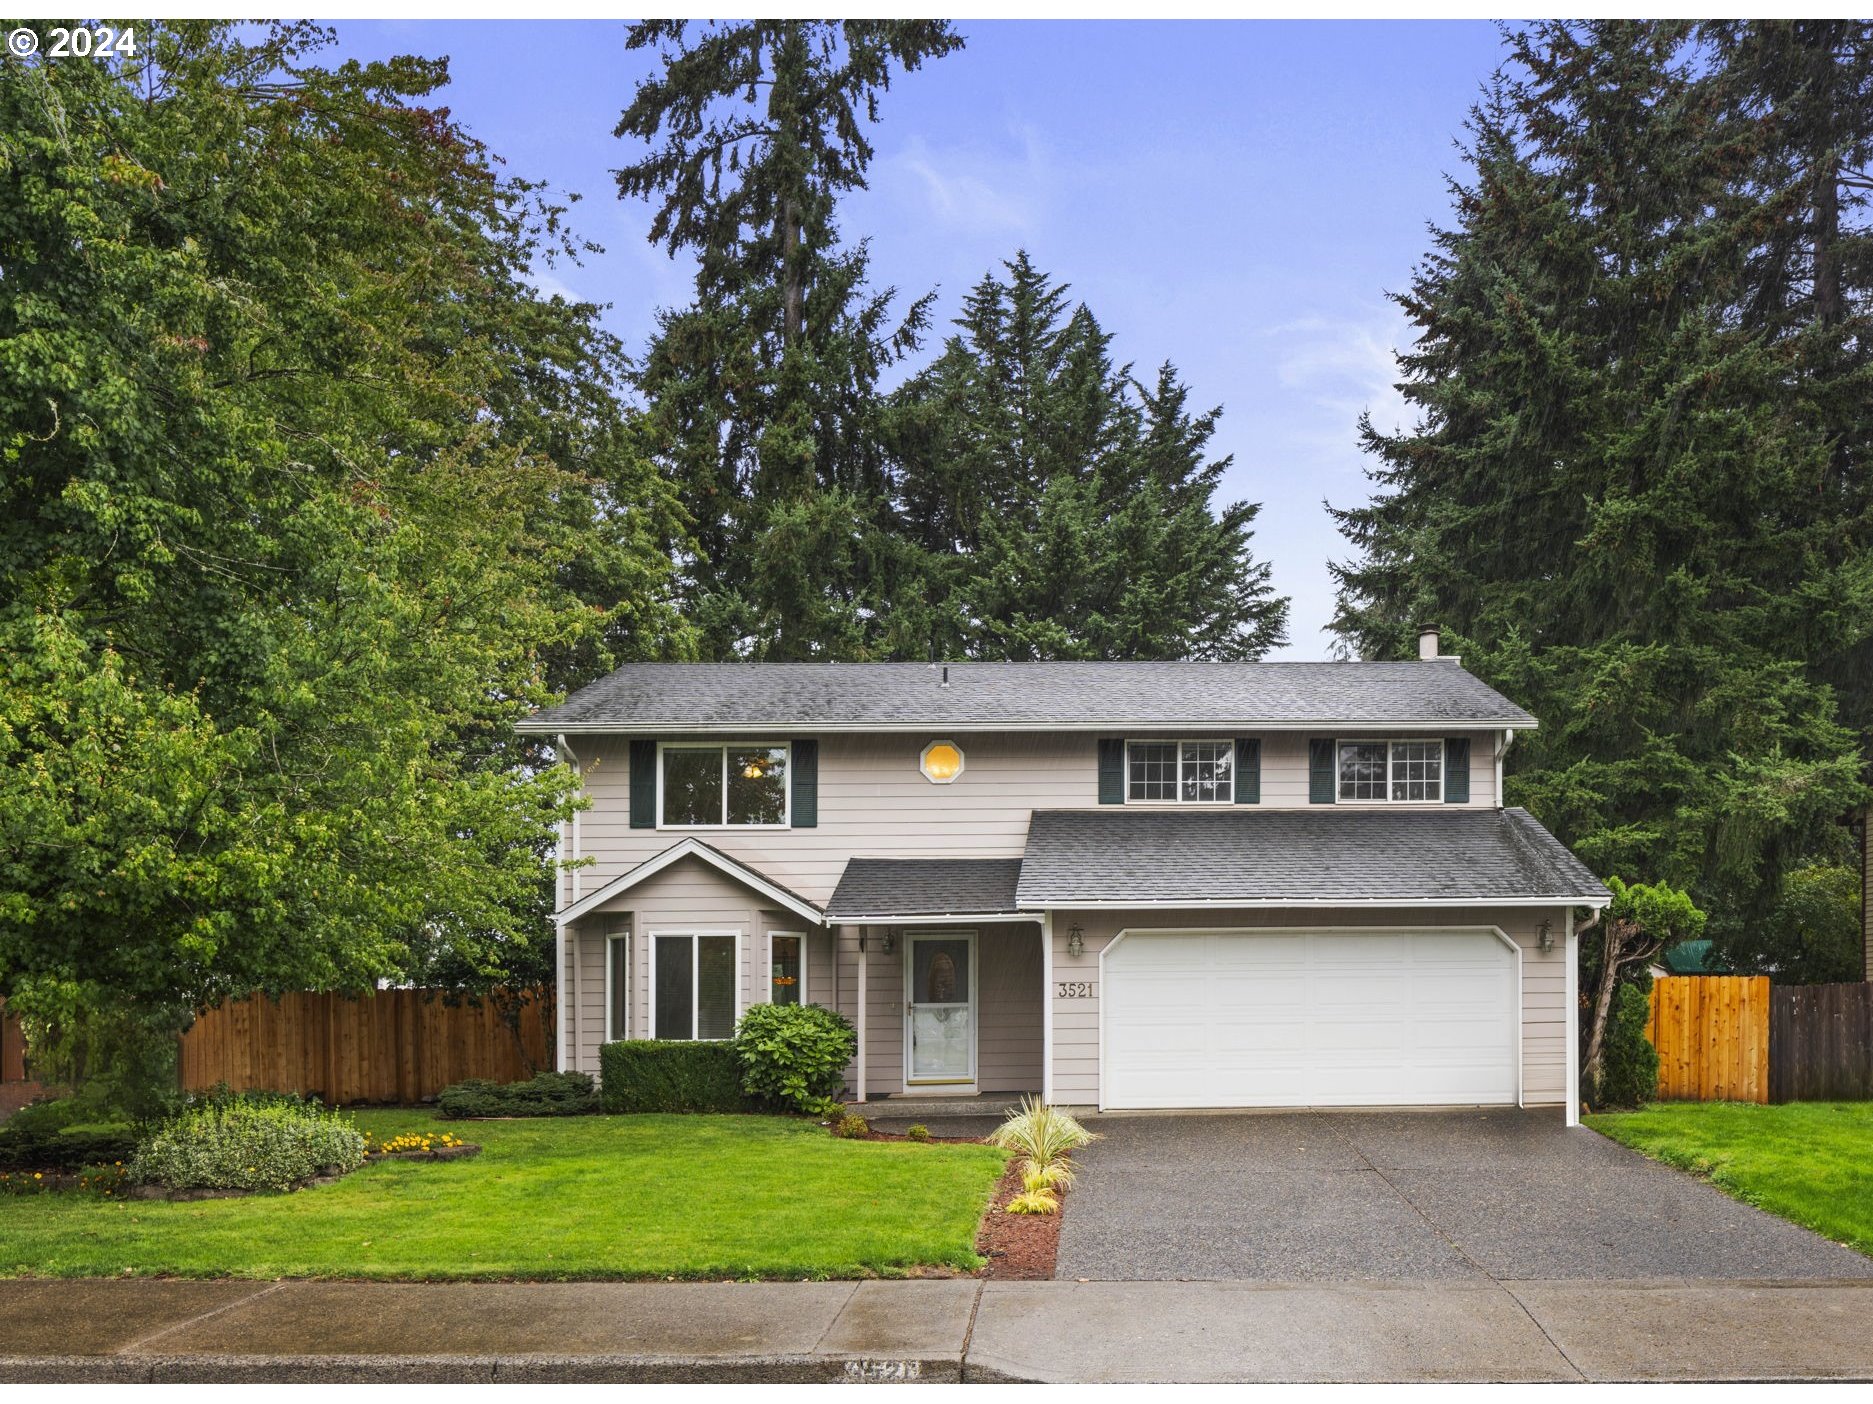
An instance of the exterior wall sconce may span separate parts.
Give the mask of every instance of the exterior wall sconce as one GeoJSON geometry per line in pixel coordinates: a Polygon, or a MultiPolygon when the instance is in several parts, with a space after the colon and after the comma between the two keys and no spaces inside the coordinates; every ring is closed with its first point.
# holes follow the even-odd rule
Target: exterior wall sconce
{"type": "Polygon", "coordinates": [[[1084,952],[1084,945],[1082,928],[1077,923],[1070,926],[1068,935],[1067,948],[1068,955],[1075,958],[1082,956],[1084,952]]]}
{"type": "Polygon", "coordinates": [[[893,929],[887,928],[883,935],[881,946],[882,952],[887,955],[892,954],[895,948],[895,935],[893,929]]]}
{"type": "Polygon", "coordinates": [[[1545,919],[1540,922],[1538,930],[1538,948],[1544,953],[1552,952],[1554,945],[1554,940],[1551,921],[1545,919]]]}

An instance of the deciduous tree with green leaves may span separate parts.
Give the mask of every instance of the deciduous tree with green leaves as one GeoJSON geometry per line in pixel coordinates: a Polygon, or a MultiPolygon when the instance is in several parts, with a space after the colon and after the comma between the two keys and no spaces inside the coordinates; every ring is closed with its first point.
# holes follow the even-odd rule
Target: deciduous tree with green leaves
{"type": "Polygon", "coordinates": [[[432,98],[447,69],[426,59],[321,65],[322,30],[186,23],[139,28],[140,53],[122,63],[10,61],[0,67],[0,986],[14,1011],[46,1023],[123,1016],[168,1039],[204,1004],[257,991],[361,987],[410,975],[439,946],[481,970],[545,939],[545,858],[574,801],[567,773],[516,739],[512,723],[563,685],[617,658],[681,649],[662,544],[681,533],[681,515],[640,450],[618,394],[619,355],[586,308],[533,292],[533,269],[553,252],[574,253],[559,207],[509,175],[432,98]]]}

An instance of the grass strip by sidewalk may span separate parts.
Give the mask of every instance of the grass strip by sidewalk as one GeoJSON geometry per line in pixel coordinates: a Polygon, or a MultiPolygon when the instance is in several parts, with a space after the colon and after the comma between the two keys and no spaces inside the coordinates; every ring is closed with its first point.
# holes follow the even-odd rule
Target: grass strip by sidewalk
{"type": "Polygon", "coordinates": [[[356,1119],[382,1139],[407,1131],[451,1131],[486,1148],[478,1158],[446,1162],[376,1162],[332,1185],[286,1195],[178,1203],[100,1198],[76,1194],[0,1195],[0,1274],[66,1276],[145,1275],[450,1279],[812,1278],[888,1275],[923,1265],[974,1269],[976,1228],[1004,1165],[1003,1154],[985,1146],[841,1141],[810,1121],[764,1116],[609,1116],[447,1123],[421,1111],[364,1111],[356,1119]]]}
{"type": "Polygon", "coordinates": [[[1802,1225],[1861,1252],[1873,1255],[1873,1103],[1798,1103],[1780,1104],[1656,1103],[1636,1112],[1595,1114],[1585,1119],[1590,1127],[1651,1158],[1704,1177],[1735,1198],[1802,1225]]]}

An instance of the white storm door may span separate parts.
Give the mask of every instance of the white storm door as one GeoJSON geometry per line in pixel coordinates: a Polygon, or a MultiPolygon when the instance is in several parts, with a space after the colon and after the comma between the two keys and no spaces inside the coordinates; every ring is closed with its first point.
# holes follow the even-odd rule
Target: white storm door
{"type": "Polygon", "coordinates": [[[976,933],[949,931],[908,935],[906,942],[906,1082],[919,1084],[974,1083],[976,1071],[976,933]]]}

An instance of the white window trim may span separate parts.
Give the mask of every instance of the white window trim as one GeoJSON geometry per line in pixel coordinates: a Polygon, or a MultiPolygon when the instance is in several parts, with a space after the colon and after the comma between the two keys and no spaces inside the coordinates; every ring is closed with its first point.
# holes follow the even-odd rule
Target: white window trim
{"type": "Polygon", "coordinates": [[[772,1002],[773,990],[773,944],[776,938],[797,938],[800,942],[800,967],[797,1003],[803,1006],[809,1002],[808,985],[808,934],[803,931],[776,929],[767,932],[767,957],[763,985],[765,1002],[772,1002]]]}
{"type": "Polygon", "coordinates": [[[604,1023],[604,1042],[610,1042],[629,1038],[632,992],[628,985],[625,992],[625,1027],[621,1030],[616,1028],[614,1023],[615,953],[621,943],[625,945],[627,983],[632,970],[632,943],[635,939],[635,931],[628,927],[622,933],[605,932],[604,1023]]]}
{"type": "Polygon", "coordinates": [[[1145,737],[1127,737],[1124,743],[1124,804],[1142,807],[1215,807],[1234,803],[1236,768],[1240,763],[1234,738],[1204,737],[1145,737]],[[1230,778],[1226,795],[1212,800],[1195,799],[1187,800],[1182,797],[1182,747],[1195,744],[1220,745],[1228,749],[1230,760],[1230,778]],[[1174,745],[1177,749],[1176,794],[1169,800],[1132,799],[1130,795],[1130,753],[1133,745],[1174,745]]]}
{"type": "Polygon", "coordinates": [[[794,777],[791,743],[783,741],[735,740],[718,741],[706,739],[695,741],[658,741],[656,757],[656,826],[658,830],[681,832],[704,831],[770,831],[791,829],[791,802],[794,777]],[[723,810],[725,822],[712,824],[667,823],[664,819],[664,754],[667,749],[699,750],[721,749],[723,757],[723,810]],[[737,748],[780,750],[786,755],[784,817],[780,824],[733,824],[726,822],[728,797],[727,752],[737,748]]]}
{"type": "Polygon", "coordinates": [[[731,1027],[737,1026],[744,1011],[743,998],[742,931],[738,929],[689,929],[652,931],[648,933],[648,1005],[647,1036],[654,1041],[687,1042],[725,1042],[729,1039],[704,1039],[693,1036],[699,1022],[699,999],[700,991],[698,938],[712,937],[723,938],[732,937],[734,941],[734,1015],[731,1027]],[[664,1040],[657,1037],[657,942],[662,939],[689,940],[692,949],[691,1038],[664,1040]]]}
{"type": "Polygon", "coordinates": [[[1440,805],[1444,804],[1445,782],[1448,771],[1448,745],[1440,738],[1412,737],[1345,737],[1334,739],[1334,803],[1348,806],[1407,805],[1440,805]],[[1436,798],[1432,799],[1396,800],[1390,796],[1395,760],[1392,747],[1403,744],[1424,744],[1435,742],[1439,750],[1439,767],[1436,798]],[[1340,794],[1341,776],[1340,757],[1341,749],[1348,746],[1384,746],[1386,755],[1385,792],[1380,798],[1358,799],[1346,798],[1340,794]]]}

